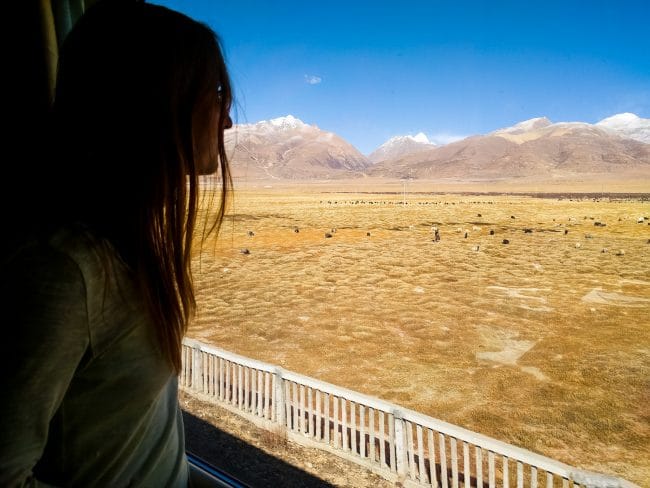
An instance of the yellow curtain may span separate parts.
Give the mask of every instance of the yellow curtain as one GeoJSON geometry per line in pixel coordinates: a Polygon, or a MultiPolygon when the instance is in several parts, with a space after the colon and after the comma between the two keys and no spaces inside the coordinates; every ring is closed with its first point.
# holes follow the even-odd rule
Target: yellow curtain
{"type": "Polygon", "coordinates": [[[97,0],[38,0],[38,20],[44,55],[42,61],[45,65],[44,73],[46,73],[47,79],[48,101],[52,102],[54,94],[59,47],[74,24],[88,7],[97,0]]]}
{"type": "MultiPolygon", "coordinates": [[[[3,173],[0,179],[3,189],[0,193],[0,207],[4,210],[2,216],[4,229],[15,230],[14,237],[19,235],[19,229],[26,229],[36,222],[41,209],[31,208],[28,193],[32,188],[29,182],[35,172],[39,172],[54,162],[47,160],[50,156],[49,133],[49,116],[54,94],[59,46],[74,24],[94,0],[20,0],[3,3],[3,20],[12,27],[12,33],[8,42],[3,43],[3,79],[6,83],[0,93],[2,97],[2,150],[0,157],[3,167],[3,173]]],[[[12,240],[0,239],[0,249],[12,240]]]]}

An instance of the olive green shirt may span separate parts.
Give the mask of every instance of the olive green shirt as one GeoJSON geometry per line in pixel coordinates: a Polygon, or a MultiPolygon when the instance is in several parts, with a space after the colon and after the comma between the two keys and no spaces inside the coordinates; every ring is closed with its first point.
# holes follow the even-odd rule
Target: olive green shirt
{"type": "Polygon", "coordinates": [[[59,230],[48,239],[27,241],[3,258],[0,278],[3,325],[3,384],[0,405],[0,486],[44,486],[117,487],[132,486],[155,487],[186,487],[188,478],[182,419],[177,398],[177,378],[158,348],[154,328],[129,270],[106,241],[97,240],[80,227],[59,230]]]}

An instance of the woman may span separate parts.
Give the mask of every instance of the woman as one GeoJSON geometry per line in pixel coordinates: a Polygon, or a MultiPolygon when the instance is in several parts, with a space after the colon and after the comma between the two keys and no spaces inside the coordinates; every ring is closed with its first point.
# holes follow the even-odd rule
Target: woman
{"type": "Polygon", "coordinates": [[[25,216],[36,228],[3,257],[1,287],[6,330],[13,331],[7,352],[0,422],[0,487],[45,484],[67,486],[187,486],[188,480],[182,421],[177,399],[177,376],[181,367],[181,341],[195,307],[190,264],[199,200],[198,175],[220,172],[221,196],[210,231],[218,231],[231,179],[223,143],[223,131],[230,127],[231,88],[216,36],[209,28],[167,8],[126,0],[101,0],[84,14],[65,40],[61,50],[52,122],[52,156],[35,169],[28,200],[35,202],[36,213],[25,216]]]}

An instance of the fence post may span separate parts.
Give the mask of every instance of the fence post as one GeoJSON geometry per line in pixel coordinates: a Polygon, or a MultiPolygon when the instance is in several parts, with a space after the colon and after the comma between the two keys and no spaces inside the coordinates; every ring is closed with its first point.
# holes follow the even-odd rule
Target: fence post
{"type": "Polygon", "coordinates": [[[191,384],[191,388],[197,390],[201,387],[202,382],[201,353],[200,345],[196,344],[192,346],[192,365],[191,384]]]}
{"type": "Polygon", "coordinates": [[[187,382],[187,372],[189,368],[187,360],[186,347],[184,343],[181,347],[181,370],[178,381],[179,381],[179,387],[186,386],[187,382]]]}
{"type": "Polygon", "coordinates": [[[393,412],[393,416],[395,437],[394,442],[395,442],[396,466],[397,475],[399,480],[403,480],[406,479],[407,472],[406,459],[407,454],[404,423],[402,413],[397,408],[393,412]]]}
{"type": "Polygon", "coordinates": [[[285,404],[284,391],[283,370],[280,368],[275,368],[274,377],[275,375],[275,389],[273,397],[274,397],[273,405],[275,409],[276,415],[276,422],[284,428],[286,427],[285,404]]]}

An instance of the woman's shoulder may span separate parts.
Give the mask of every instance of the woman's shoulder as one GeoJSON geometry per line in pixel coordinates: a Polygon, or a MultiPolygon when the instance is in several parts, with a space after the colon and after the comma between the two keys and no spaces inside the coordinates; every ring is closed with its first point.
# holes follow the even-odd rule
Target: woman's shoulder
{"type": "Polygon", "coordinates": [[[131,272],[111,243],[82,224],[72,224],[58,227],[50,232],[43,232],[37,237],[27,241],[3,278],[7,282],[12,280],[54,282],[60,287],[68,289],[80,289],[84,292],[78,297],[85,303],[92,350],[98,355],[135,326],[135,320],[144,323],[146,319],[140,303],[137,285],[131,272]]]}
{"type": "Polygon", "coordinates": [[[51,248],[69,256],[76,261],[91,261],[103,253],[108,246],[105,240],[98,237],[87,227],[79,223],[75,223],[62,226],[52,230],[49,234],[44,237],[43,242],[51,248]]]}
{"type": "Polygon", "coordinates": [[[83,271],[76,260],[69,254],[45,241],[42,234],[34,233],[26,233],[20,237],[16,236],[9,253],[4,254],[0,268],[0,294],[3,309],[14,314],[13,320],[18,323],[32,317],[26,322],[37,323],[51,315],[52,321],[63,308],[71,310],[79,303],[85,302],[86,294],[86,282],[83,271]]]}
{"type": "Polygon", "coordinates": [[[90,288],[95,290],[106,287],[109,283],[119,285],[125,281],[131,281],[132,275],[129,267],[123,260],[114,245],[107,239],[97,234],[83,224],[71,224],[58,229],[49,236],[48,245],[53,249],[71,258],[80,269],[90,288]]]}

